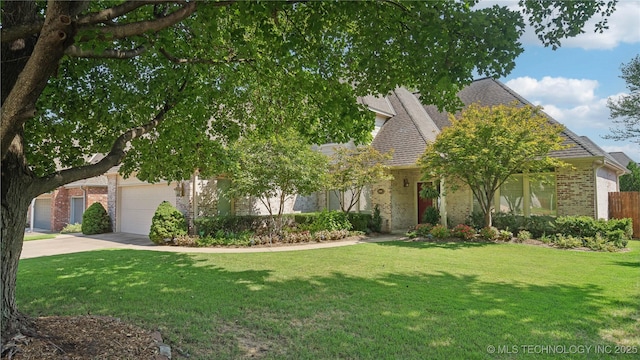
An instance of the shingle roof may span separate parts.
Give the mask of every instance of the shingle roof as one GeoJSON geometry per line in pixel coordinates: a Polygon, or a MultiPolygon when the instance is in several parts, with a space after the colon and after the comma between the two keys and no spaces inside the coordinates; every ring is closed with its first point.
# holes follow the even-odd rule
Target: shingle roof
{"type": "MultiPolygon", "coordinates": [[[[420,117],[416,111],[399,106],[398,94],[407,97],[408,90],[403,89],[397,89],[389,96],[391,104],[398,114],[387,121],[372,144],[379,150],[396,148],[392,165],[397,166],[412,166],[424,151],[426,140],[424,136],[417,137],[407,134],[408,129],[415,131],[426,126],[425,122],[433,124],[440,130],[452,124],[448,118],[448,113],[439,111],[434,105],[422,105],[427,115],[420,117]]],[[[521,104],[534,105],[499,81],[491,78],[484,78],[475,81],[460,91],[458,95],[465,107],[475,103],[485,106],[491,106],[516,102],[521,104]]],[[[587,138],[578,136],[566,127],[562,134],[565,139],[564,144],[569,145],[567,149],[551,152],[550,156],[567,159],[574,158],[603,157],[614,166],[625,168],[611,156],[587,138]]],[[[559,124],[555,119],[546,114],[550,123],[559,124]]],[[[414,94],[413,99],[419,99],[419,94],[414,94]]]]}
{"type": "Polygon", "coordinates": [[[635,164],[635,161],[630,158],[626,153],[622,152],[610,152],[609,154],[619,163],[626,168],[630,162],[634,162],[635,164]]]}

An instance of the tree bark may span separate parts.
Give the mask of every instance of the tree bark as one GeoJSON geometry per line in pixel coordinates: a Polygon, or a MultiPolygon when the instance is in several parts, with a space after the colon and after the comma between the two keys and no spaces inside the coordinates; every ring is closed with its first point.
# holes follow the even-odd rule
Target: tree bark
{"type": "Polygon", "coordinates": [[[5,158],[2,162],[1,187],[1,200],[0,219],[2,227],[0,231],[1,237],[0,241],[1,271],[0,275],[1,281],[2,302],[1,307],[2,316],[1,335],[2,345],[18,332],[27,333],[33,328],[29,319],[18,312],[15,299],[16,281],[19,261],[23,242],[27,213],[30,202],[34,196],[31,189],[34,179],[33,175],[26,165],[23,155],[21,137],[17,136],[11,146],[5,158]]]}

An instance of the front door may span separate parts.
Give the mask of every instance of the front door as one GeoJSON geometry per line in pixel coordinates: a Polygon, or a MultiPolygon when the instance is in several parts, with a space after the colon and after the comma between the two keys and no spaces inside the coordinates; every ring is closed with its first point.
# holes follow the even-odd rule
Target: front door
{"type": "Polygon", "coordinates": [[[71,199],[71,211],[70,224],[82,223],[82,219],[84,210],[84,199],[81,197],[74,197],[72,198],[71,199]]]}
{"type": "Polygon", "coordinates": [[[428,187],[432,186],[432,183],[423,183],[419,182],[417,188],[417,192],[418,214],[418,224],[423,223],[423,217],[425,210],[429,207],[433,206],[433,199],[429,198],[425,199],[420,196],[420,193],[423,187],[428,187]]]}

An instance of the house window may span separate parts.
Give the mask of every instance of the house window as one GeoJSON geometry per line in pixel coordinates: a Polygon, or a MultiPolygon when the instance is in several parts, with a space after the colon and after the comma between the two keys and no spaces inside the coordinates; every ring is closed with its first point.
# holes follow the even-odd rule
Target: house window
{"type": "Polygon", "coordinates": [[[524,180],[522,174],[517,174],[512,176],[504,183],[502,185],[499,190],[500,194],[500,200],[499,211],[501,212],[519,215],[523,214],[524,187],[523,184],[524,180]]]}
{"type": "MultiPolygon", "coordinates": [[[[517,174],[513,175],[501,186],[496,195],[494,202],[496,205],[496,210],[501,212],[527,216],[536,215],[557,215],[556,177],[554,173],[532,175],[528,174],[517,174]]],[[[472,194],[473,200],[473,212],[481,212],[480,207],[478,202],[472,194]]]]}
{"type": "Polygon", "coordinates": [[[556,200],[556,179],[555,174],[545,174],[529,179],[529,183],[530,215],[556,215],[557,211],[556,200]]]}

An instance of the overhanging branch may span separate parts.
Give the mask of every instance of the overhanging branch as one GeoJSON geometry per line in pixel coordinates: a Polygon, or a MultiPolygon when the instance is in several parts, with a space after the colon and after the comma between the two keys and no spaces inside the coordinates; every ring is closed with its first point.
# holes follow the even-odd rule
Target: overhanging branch
{"type": "Polygon", "coordinates": [[[104,50],[100,52],[96,52],[92,50],[81,49],[74,45],[72,45],[65,50],[65,54],[72,57],[91,58],[104,58],[123,59],[127,59],[135,57],[141,54],[147,50],[145,46],[140,46],[134,49],[128,50],[118,50],[114,49],[104,50]]]}

